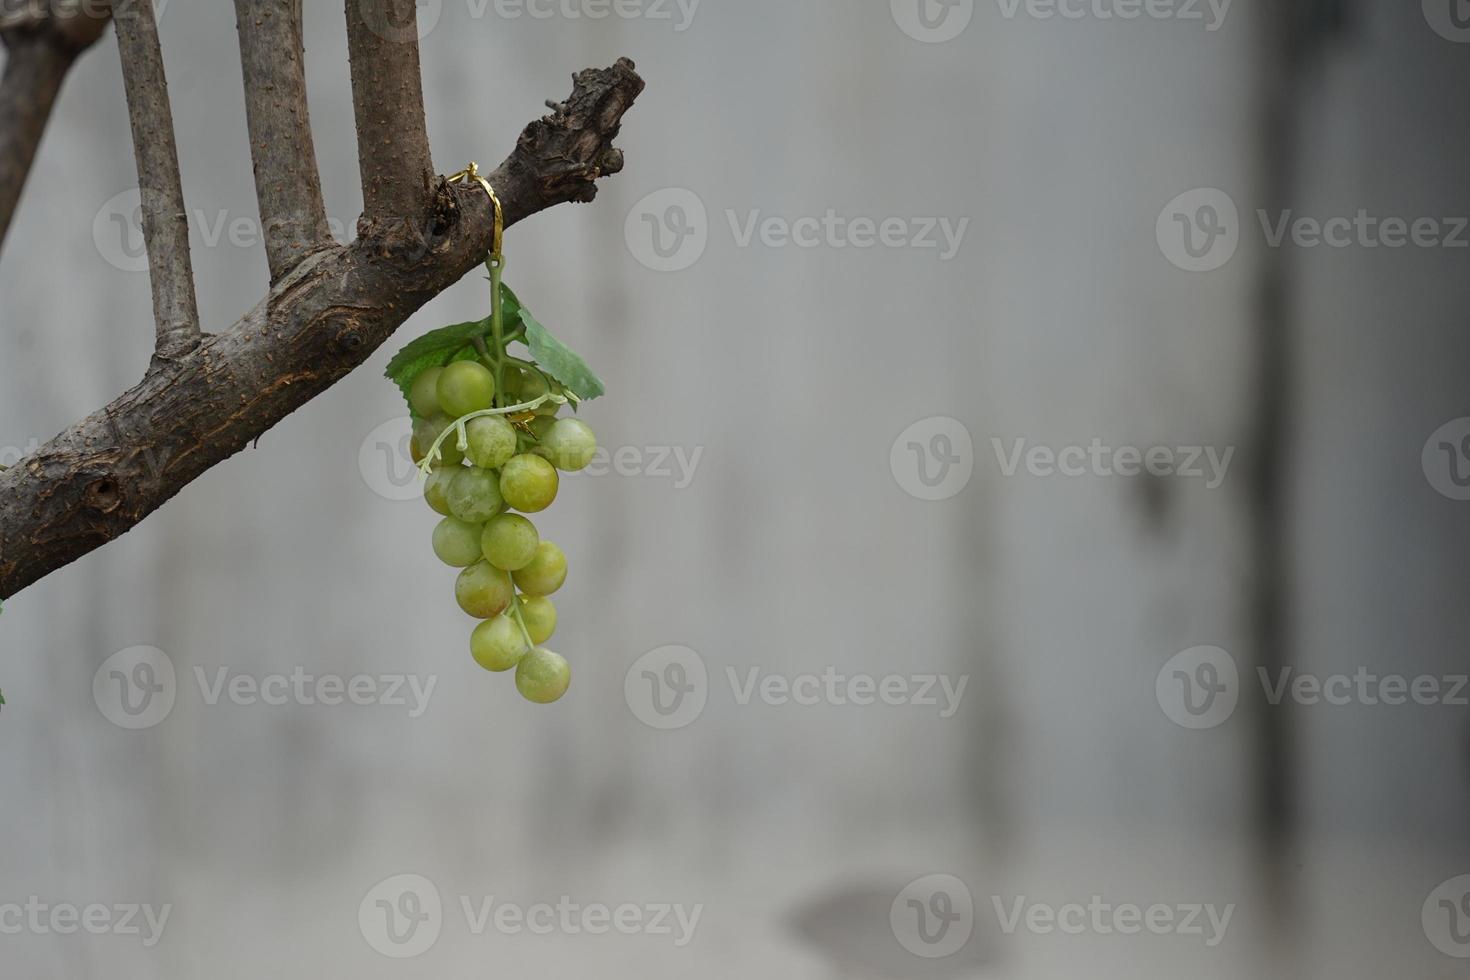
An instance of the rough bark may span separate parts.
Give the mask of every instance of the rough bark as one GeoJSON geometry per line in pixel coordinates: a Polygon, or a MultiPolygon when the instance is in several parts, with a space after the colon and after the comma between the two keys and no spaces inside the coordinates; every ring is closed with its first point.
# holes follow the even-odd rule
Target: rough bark
{"type": "Polygon", "coordinates": [[[117,8],[114,16],[139,180],[140,204],[155,318],[155,357],[162,360],[177,359],[199,346],[200,328],[190,250],[187,214],[184,204],[172,116],[152,0],[131,0],[117,8]]]}
{"type": "Polygon", "coordinates": [[[331,245],[307,105],[301,20],[301,0],[235,0],[252,162],[271,283],[276,283],[309,253],[331,245]]]}
{"type": "Polygon", "coordinates": [[[349,57],[365,218],[375,225],[400,225],[403,232],[411,235],[429,200],[433,170],[424,114],[416,17],[416,0],[345,0],[349,57]]]}
{"type": "MultiPolygon", "coordinates": [[[[484,260],[491,238],[493,216],[487,195],[476,183],[451,184],[435,179],[415,235],[386,234],[365,215],[356,242],[315,252],[271,288],[269,294],[226,332],[205,337],[200,348],[176,361],[158,364],[140,384],[0,475],[0,600],[129,530],[210,467],[232,455],[364,361],[417,308],[484,260]]],[[[644,86],[632,63],[624,58],[610,68],[577,73],[572,97],[524,130],[514,151],[489,178],[502,202],[507,226],[557,203],[592,200],[597,178],[620,171],[623,157],[611,144],[624,114],[644,86]]]]}
{"type": "Polygon", "coordinates": [[[4,74],[0,81],[0,247],[3,242],[39,146],[44,129],[67,72],[77,57],[101,36],[108,20],[105,15],[93,16],[69,3],[10,2],[0,2],[0,38],[7,50],[4,74]]]}

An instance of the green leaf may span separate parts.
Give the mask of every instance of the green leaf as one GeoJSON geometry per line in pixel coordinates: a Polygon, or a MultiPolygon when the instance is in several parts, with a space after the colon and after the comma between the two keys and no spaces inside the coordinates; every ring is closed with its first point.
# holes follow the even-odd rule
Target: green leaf
{"type": "Polygon", "coordinates": [[[454,324],[431,331],[405,345],[390,361],[384,375],[397,384],[407,401],[414,380],[420,372],[431,367],[442,366],[463,353],[474,338],[488,336],[491,322],[487,319],[454,324]]]}
{"type": "Polygon", "coordinates": [[[543,371],[583,400],[590,400],[605,393],[604,385],[580,356],[560,341],[525,308],[508,286],[502,283],[502,312],[507,323],[511,322],[511,310],[525,329],[525,341],[531,352],[532,358],[543,371]]]}

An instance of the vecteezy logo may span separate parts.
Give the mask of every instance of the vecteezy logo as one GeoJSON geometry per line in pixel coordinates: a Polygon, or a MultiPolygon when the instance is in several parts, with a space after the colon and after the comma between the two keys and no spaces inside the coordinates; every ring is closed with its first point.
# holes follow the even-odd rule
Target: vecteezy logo
{"type": "Polygon", "coordinates": [[[1461,43],[1470,42],[1470,0],[1422,0],[1424,16],[1432,29],[1442,37],[1448,40],[1461,43]]]}
{"type": "Polygon", "coordinates": [[[92,233],[95,246],[100,256],[111,266],[125,272],[143,272],[149,267],[143,230],[142,192],[136,187],[115,194],[103,204],[94,217],[92,233]]]}
{"type": "Polygon", "coordinates": [[[974,463],[973,441],[967,428],[958,419],[942,416],[934,416],[914,423],[901,432],[892,444],[890,451],[890,469],[899,486],[910,495],[922,500],[935,501],[950,498],[961,492],[972,478],[974,463]]]}
{"type": "Polygon", "coordinates": [[[634,716],[650,727],[662,730],[672,730],[688,726],[702,714],[707,702],[709,689],[708,674],[705,664],[697,652],[685,646],[669,645],[645,653],[632,664],[625,675],[625,699],[634,716]]]}
{"type": "Polygon", "coordinates": [[[407,415],[386,421],[373,429],[360,445],[358,463],[361,476],[371,490],[384,499],[398,501],[414,499],[422,495],[422,489],[418,469],[411,456],[412,421],[407,415]]]}
{"type": "Polygon", "coordinates": [[[402,874],[387,878],[371,888],[360,903],[358,918],[361,933],[370,946],[382,955],[394,958],[409,958],[418,956],[430,949],[438,941],[443,921],[441,897],[436,887],[428,878],[414,874],[402,874]]]}
{"type": "Polygon", "coordinates": [[[1436,491],[1447,498],[1461,501],[1470,500],[1470,417],[1462,417],[1450,421],[1439,427],[1426,441],[1421,454],[1421,464],[1427,480],[1436,491]]]}
{"type": "Polygon", "coordinates": [[[972,896],[964,882],[949,874],[932,874],[917,879],[906,886],[894,900],[890,908],[890,923],[894,936],[905,949],[918,956],[926,958],[940,958],[950,956],[965,946],[973,932],[975,915],[972,896]]]}
{"type": "Polygon", "coordinates": [[[707,212],[703,202],[693,191],[682,188],[666,188],[647,195],[633,206],[625,220],[625,241],[630,252],[639,263],[654,271],[671,272],[689,268],[702,256],[708,244],[709,226],[707,212]]]}
{"type": "Polygon", "coordinates": [[[1208,729],[1222,724],[1231,717],[1238,703],[1240,692],[1239,676],[1235,662],[1228,652],[1217,646],[1197,646],[1178,653],[1167,661],[1156,677],[1156,695],[1159,705],[1170,720],[1183,727],[1193,729],[1208,729]]]}
{"type": "Polygon", "coordinates": [[[390,42],[399,43],[411,40],[423,40],[437,24],[442,12],[442,0],[414,0],[408,3],[379,3],[374,0],[359,0],[359,7],[364,23],[373,33],[390,42]]]}
{"type": "Polygon", "coordinates": [[[173,662],[161,649],[149,646],[138,646],[122,650],[107,658],[94,673],[93,684],[94,701],[102,715],[118,727],[133,730],[150,728],[162,722],[172,712],[177,692],[176,676],[173,662]]]}
{"type": "Polygon", "coordinates": [[[951,40],[964,32],[971,20],[974,12],[974,0],[889,0],[893,18],[898,27],[911,38],[926,43],[940,43],[951,40]]]}
{"type": "Polygon", "coordinates": [[[1448,956],[1458,958],[1470,958],[1470,875],[1460,875],[1444,882],[1434,889],[1426,899],[1421,910],[1421,922],[1425,935],[1436,949],[1448,956]]]}
{"type": "Polygon", "coordinates": [[[1229,195],[1217,188],[1198,188],[1178,195],[1163,208],[1156,221],[1156,238],[1162,253],[1174,266],[1187,271],[1204,272],[1216,270],[1228,263],[1235,253],[1239,243],[1241,232],[1238,210],[1229,195]]]}

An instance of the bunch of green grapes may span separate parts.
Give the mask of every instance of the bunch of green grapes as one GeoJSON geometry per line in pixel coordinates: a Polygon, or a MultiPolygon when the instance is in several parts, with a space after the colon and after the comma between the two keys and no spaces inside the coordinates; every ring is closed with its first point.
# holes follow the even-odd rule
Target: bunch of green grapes
{"type": "Polygon", "coordinates": [[[447,565],[461,569],[454,589],[457,602],[464,611],[480,621],[470,636],[472,658],[488,671],[515,671],[517,690],[530,701],[546,704],[560,699],[570,684],[570,666],[564,658],[543,646],[555,632],[558,613],[550,597],[563,585],[567,574],[566,556],[555,543],[543,539],[528,515],[544,511],[558,495],[559,472],[583,470],[592,460],[597,445],[591,428],[577,418],[557,418],[557,411],[567,400],[533,364],[507,358],[493,370],[479,360],[461,360],[422,371],[413,381],[408,397],[416,421],[412,443],[416,463],[431,457],[423,497],[442,518],[432,534],[433,552],[447,565]]]}

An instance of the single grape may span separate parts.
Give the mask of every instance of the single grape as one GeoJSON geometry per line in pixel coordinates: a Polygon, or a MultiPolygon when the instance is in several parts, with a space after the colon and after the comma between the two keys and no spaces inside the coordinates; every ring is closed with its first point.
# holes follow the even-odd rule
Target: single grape
{"type": "Polygon", "coordinates": [[[500,489],[505,502],[514,509],[528,513],[539,512],[549,506],[556,497],[559,481],[555,468],[546,460],[532,454],[522,454],[514,457],[505,464],[500,476],[500,489]]]}
{"type": "Polygon", "coordinates": [[[508,574],[481,560],[461,571],[456,581],[455,592],[457,602],[466,613],[478,619],[490,619],[505,611],[511,603],[514,593],[508,574]]]}
{"type": "Polygon", "coordinates": [[[519,626],[508,613],[503,613],[481,623],[474,629],[471,638],[471,650],[474,660],[485,669],[495,672],[504,672],[516,666],[529,649],[525,638],[519,626]]]}
{"type": "MultiPolygon", "coordinates": [[[[538,441],[544,440],[550,430],[557,420],[553,417],[538,415],[528,423],[532,433],[538,441]]],[[[539,455],[544,455],[544,451],[539,448],[535,451],[539,455]]]]}
{"type": "Polygon", "coordinates": [[[449,484],[457,471],[464,468],[459,466],[438,466],[432,469],[424,484],[424,499],[435,512],[445,516],[451,516],[447,498],[447,492],[449,484]]]}
{"type": "Polygon", "coordinates": [[[560,548],[550,541],[542,540],[537,547],[536,553],[530,563],[513,573],[514,582],[524,592],[533,596],[548,596],[557,591],[564,583],[567,573],[566,557],[560,548]]]}
{"type": "Polygon", "coordinates": [[[415,417],[426,419],[441,414],[442,410],[437,395],[436,387],[443,369],[439,367],[431,367],[417,374],[410,387],[409,402],[415,417]]]}
{"type": "Polygon", "coordinates": [[[521,404],[530,402],[548,393],[550,389],[548,383],[545,378],[539,371],[526,369],[517,367],[518,381],[517,400],[514,404],[521,404]]]}
{"type": "Polygon", "coordinates": [[[481,524],[464,522],[454,517],[445,517],[435,528],[432,541],[435,554],[446,564],[458,568],[464,568],[479,562],[483,557],[480,543],[482,528],[481,524]]]}
{"type": "Polygon", "coordinates": [[[527,700],[542,704],[554,702],[563,696],[569,686],[571,678],[570,666],[562,656],[539,646],[526,653],[518,663],[516,671],[516,687],[527,700]]]}
{"type": "Polygon", "coordinates": [[[502,368],[499,391],[503,405],[511,405],[520,403],[520,392],[522,384],[522,373],[520,368],[513,364],[505,364],[502,368]]]}
{"type": "Polygon", "coordinates": [[[547,641],[554,633],[557,622],[557,610],[549,597],[522,595],[519,599],[522,619],[533,644],[539,645],[547,641]]]}
{"type": "Polygon", "coordinates": [[[498,469],[504,466],[516,452],[516,433],[514,427],[502,416],[486,416],[473,419],[466,423],[468,447],[466,455],[473,465],[488,469],[498,469]]]}
{"type": "Polygon", "coordinates": [[[496,567],[510,571],[522,568],[534,558],[539,542],[539,535],[533,523],[523,516],[516,514],[501,514],[489,520],[485,525],[481,541],[484,558],[496,567]]]}
{"type": "Polygon", "coordinates": [[[452,477],[446,493],[446,500],[452,515],[464,521],[483,523],[501,512],[504,506],[497,476],[493,471],[475,467],[462,467],[452,477]]]}
{"type": "Polygon", "coordinates": [[[495,388],[493,374],[483,365],[475,361],[466,360],[453,362],[442,370],[436,385],[436,394],[443,411],[452,418],[456,419],[472,412],[489,409],[492,405],[495,388]]]}
{"type": "MultiPolygon", "coordinates": [[[[453,424],[453,420],[443,415],[437,415],[420,421],[416,424],[412,441],[416,447],[416,453],[420,458],[429,451],[437,438],[453,424]]],[[[440,445],[440,458],[433,464],[452,466],[460,464],[463,460],[463,453],[459,450],[457,434],[449,434],[440,445]]]]}
{"type": "Polygon", "coordinates": [[[543,453],[557,469],[570,472],[581,470],[591,462],[597,448],[595,436],[587,424],[576,418],[557,419],[541,439],[543,453]]]}

